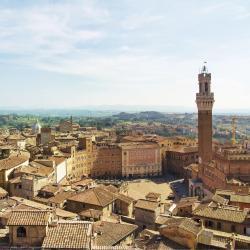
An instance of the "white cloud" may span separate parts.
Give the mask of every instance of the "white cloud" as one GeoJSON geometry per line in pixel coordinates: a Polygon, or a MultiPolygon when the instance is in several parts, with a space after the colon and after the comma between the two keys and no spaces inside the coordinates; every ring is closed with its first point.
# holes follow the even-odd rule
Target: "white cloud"
{"type": "Polygon", "coordinates": [[[22,54],[36,54],[49,52],[50,53],[68,53],[72,51],[77,43],[92,40],[97,40],[103,38],[105,35],[102,30],[94,29],[90,29],[84,24],[88,22],[95,23],[102,23],[108,16],[108,11],[99,9],[94,6],[88,1],[83,1],[87,3],[74,5],[75,4],[46,5],[39,7],[31,7],[19,9],[0,9],[0,37],[1,41],[0,46],[0,51],[4,52],[22,54]]]}

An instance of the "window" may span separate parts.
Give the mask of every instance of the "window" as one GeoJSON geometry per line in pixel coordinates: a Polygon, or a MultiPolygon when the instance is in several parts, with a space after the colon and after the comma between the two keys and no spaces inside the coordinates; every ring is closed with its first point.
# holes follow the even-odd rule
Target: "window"
{"type": "Polygon", "coordinates": [[[231,231],[234,232],[235,232],[236,228],[235,229],[235,225],[232,225],[231,227],[231,231]]]}
{"type": "Polygon", "coordinates": [[[205,221],[205,227],[208,227],[208,221],[205,221]]]}
{"type": "Polygon", "coordinates": [[[208,90],[208,84],[209,83],[205,82],[205,91],[207,94],[208,90]]]}
{"type": "Polygon", "coordinates": [[[217,224],[217,229],[220,230],[221,230],[221,223],[219,221],[217,224]]]}
{"type": "Polygon", "coordinates": [[[17,230],[17,237],[26,237],[26,229],[23,227],[18,227],[17,230]]]}
{"type": "Polygon", "coordinates": [[[213,222],[212,221],[208,221],[208,227],[213,227],[213,222]]]}

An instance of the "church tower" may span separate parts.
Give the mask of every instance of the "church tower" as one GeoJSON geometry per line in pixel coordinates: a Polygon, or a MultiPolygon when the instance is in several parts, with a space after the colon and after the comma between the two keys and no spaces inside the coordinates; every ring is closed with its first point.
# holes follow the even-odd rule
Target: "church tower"
{"type": "Polygon", "coordinates": [[[205,62],[198,76],[199,89],[199,93],[196,94],[196,102],[198,110],[198,134],[199,156],[199,163],[205,163],[212,161],[212,112],[214,101],[214,93],[211,92],[211,73],[209,73],[205,62]]]}

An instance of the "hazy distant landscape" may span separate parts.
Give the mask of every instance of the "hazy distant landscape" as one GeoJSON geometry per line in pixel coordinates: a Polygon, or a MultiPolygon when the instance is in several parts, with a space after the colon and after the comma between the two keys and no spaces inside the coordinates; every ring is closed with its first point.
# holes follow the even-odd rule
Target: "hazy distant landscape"
{"type": "MultiPolygon", "coordinates": [[[[197,137],[197,113],[188,113],[148,111],[143,111],[139,112],[131,111],[124,112],[112,110],[69,110],[50,109],[52,110],[5,110],[0,111],[0,128],[6,128],[14,127],[20,129],[31,128],[37,120],[45,127],[55,127],[63,120],[67,120],[71,118],[81,126],[86,127],[95,127],[99,130],[106,128],[114,128],[119,131],[133,130],[136,125],[144,128],[144,133],[161,135],[162,136],[185,136],[193,138],[197,137]]],[[[232,120],[235,115],[228,113],[226,114],[215,114],[213,117],[213,137],[223,142],[230,141],[232,134],[232,120]]],[[[236,136],[237,140],[247,138],[250,134],[250,115],[242,114],[237,114],[237,125],[236,136]]]]}
{"type": "MultiPolygon", "coordinates": [[[[9,107],[0,107],[0,115],[7,115],[11,114],[24,115],[47,116],[53,117],[54,116],[66,117],[71,116],[78,116],[99,117],[108,116],[118,114],[121,112],[131,113],[135,113],[147,111],[152,111],[159,112],[167,114],[171,114],[178,113],[176,114],[189,113],[196,113],[196,106],[191,107],[175,106],[159,106],[151,105],[153,106],[141,105],[97,105],[95,106],[88,106],[73,108],[49,108],[45,109],[41,108],[9,107]]],[[[215,107],[214,114],[223,115],[235,115],[233,114],[242,115],[250,115],[250,109],[216,109],[215,107]]]]}

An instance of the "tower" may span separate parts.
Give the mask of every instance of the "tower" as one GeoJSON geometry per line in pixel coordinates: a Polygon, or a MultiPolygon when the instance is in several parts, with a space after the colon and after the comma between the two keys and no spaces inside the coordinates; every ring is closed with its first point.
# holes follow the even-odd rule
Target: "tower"
{"type": "Polygon", "coordinates": [[[236,134],[237,124],[236,123],[237,119],[234,115],[234,117],[232,117],[232,140],[231,138],[232,145],[235,145],[236,143],[236,134]]]}
{"type": "Polygon", "coordinates": [[[198,76],[199,91],[196,95],[196,100],[198,111],[198,134],[199,156],[199,162],[204,163],[208,162],[212,160],[212,110],[214,102],[214,93],[211,92],[211,73],[208,73],[207,67],[205,62],[198,76]]]}

